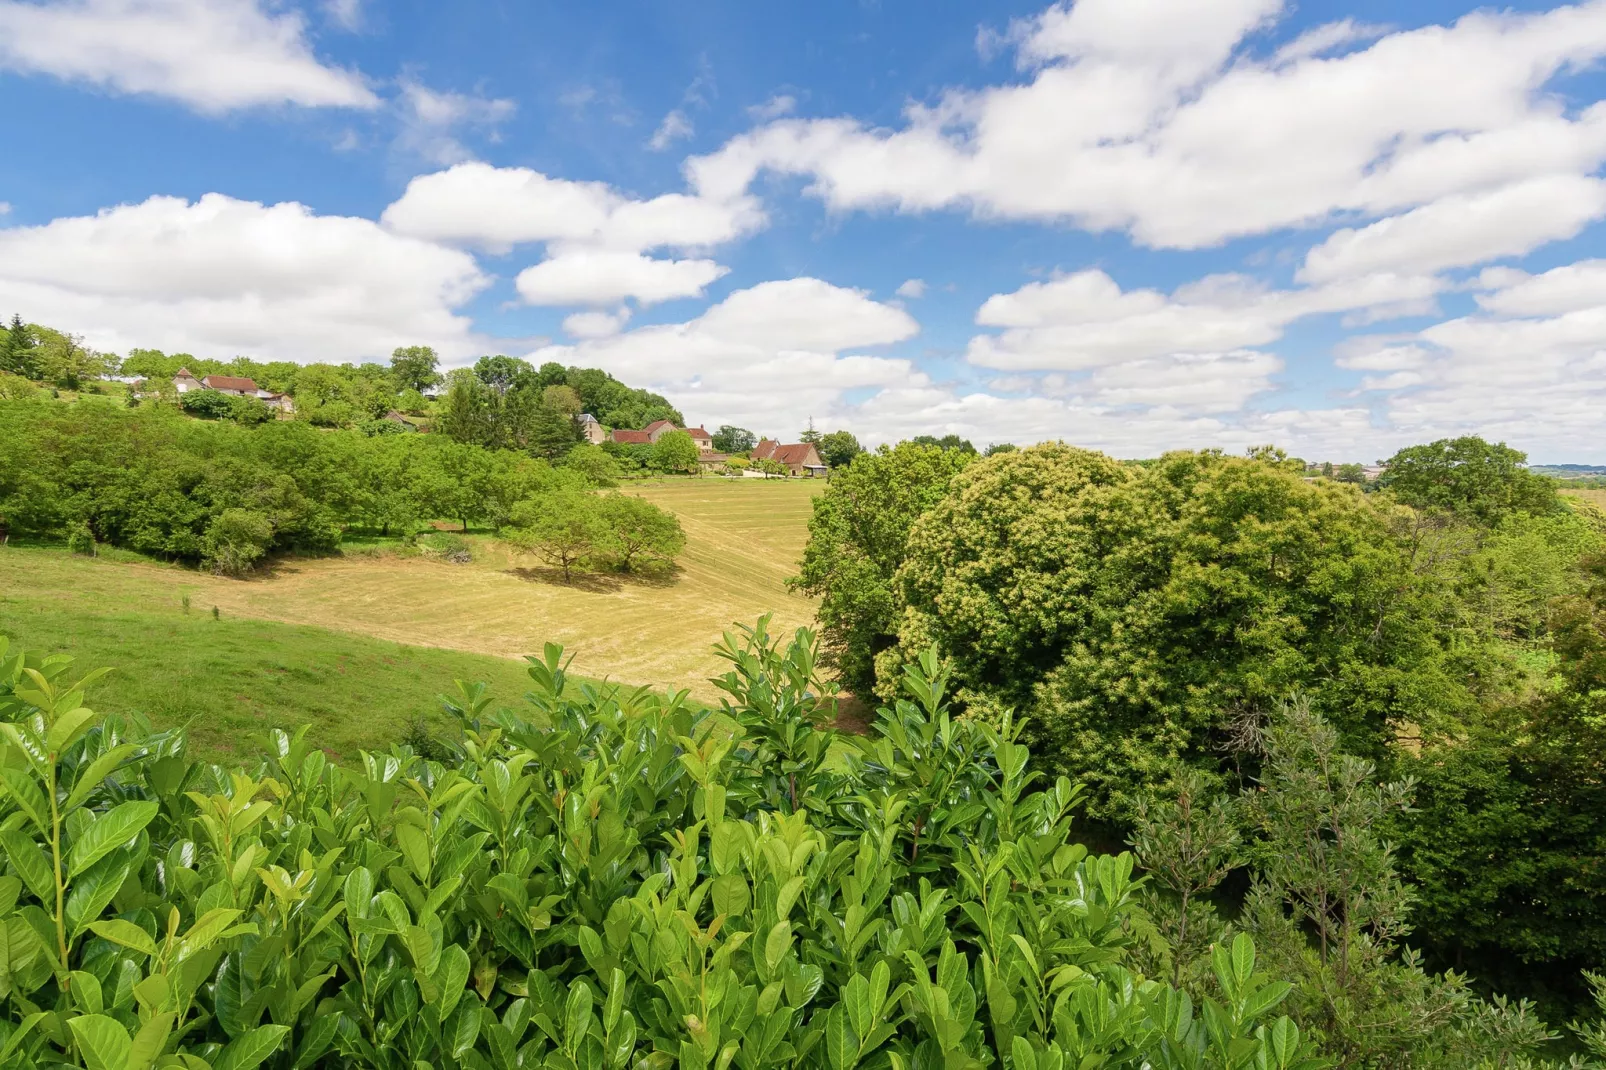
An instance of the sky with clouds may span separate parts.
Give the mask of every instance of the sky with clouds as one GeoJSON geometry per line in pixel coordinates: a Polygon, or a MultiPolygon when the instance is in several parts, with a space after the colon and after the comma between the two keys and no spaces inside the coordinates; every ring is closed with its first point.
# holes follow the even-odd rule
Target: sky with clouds
{"type": "Polygon", "coordinates": [[[491,352],[597,367],[670,396],[692,421],[791,437],[809,421],[877,443],[923,433],[1025,443],[1054,438],[1137,457],[1176,447],[1278,445],[1307,458],[1372,461],[1407,443],[1469,432],[1507,441],[1545,462],[1606,462],[1606,3],[1480,8],[1445,2],[1293,4],[1274,0],[1076,0],[1070,3],[819,0],[809,3],[506,4],[503,0],[0,0],[0,312],[82,333],[92,345],[306,361],[384,359],[395,345],[430,343],[454,366],[491,352]]]}

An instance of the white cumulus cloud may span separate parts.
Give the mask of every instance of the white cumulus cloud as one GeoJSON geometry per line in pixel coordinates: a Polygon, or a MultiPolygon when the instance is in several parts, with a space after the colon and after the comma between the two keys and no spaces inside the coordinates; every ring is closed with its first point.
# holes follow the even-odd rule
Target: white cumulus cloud
{"type": "Polygon", "coordinates": [[[1383,271],[1425,274],[1525,254],[1547,242],[1573,237],[1592,221],[1606,214],[1606,181],[1577,175],[1548,175],[1483,192],[1450,195],[1406,213],[1382,219],[1363,228],[1338,230],[1308,253],[1298,278],[1315,283],[1383,271]]]}
{"type": "Polygon", "coordinates": [[[289,104],[313,107],[376,108],[380,102],[358,73],[322,63],[312,52],[302,15],[253,0],[62,0],[50,4],[0,0],[0,67],[84,83],[121,93],[162,96],[209,115],[254,106],[289,104]]]}
{"type": "Polygon", "coordinates": [[[249,355],[266,359],[343,361],[382,357],[399,344],[430,344],[449,357],[466,356],[478,346],[469,320],[458,311],[490,282],[467,253],[388,232],[369,219],[317,215],[296,202],[265,205],[213,193],[192,202],[168,196],[106,209],[92,216],[61,218],[40,226],[0,229],[0,307],[17,310],[28,319],[82,332],[93,345],[116,352],[138,345],[215,356],[249,355]]]}
{"type": "Polygon", "coordinates": [[[960,207],[982,218],[1067,221],[1092,230],[1123,229],[1145,245],[1192,248],[1289,227],[1315,226],[1356,215],[1377,217],[1543,175],[1591,175],[1606,158],[1606,104],[1569,112],[1548,90],[1551,78],[1606,56],[1606,3],[1597,0],[1538,13],[1476,12],[1447,25],[1392,32],[1333,56],[1329,49],[1374,35],[1348,24],[1314,33],[1303,47],[1261,60],[1246,44],[1288,9],[1277,0],[1079,0],[1054,6],[1011,31],[1026,80],[977,90],[951,89],[932,105],[911,105],[903,126],[888,130],[847,118],[774,121],[687,165],[695,185],[707,196],[734,197],[765,170],[809,176],[810,190],[839,210],[885,207],[911,212],[960,207]]]}
{"type": "Polygon", "coordinates": [[[661,247],[698,248],[726,243],[753,231],[766,221],[755,198],[743,195],[725,202],[675,193],[644,200],[629,198],[604,183],[555,178],[527,168],[501,168],[478,162],[465,162],[453,167],[413,178],[400,198],[385,209],[381,221],[400,233],[504,252],[519,244],[538,242],[569,242],[640,251],[661,247]]]}
{"type": "Polygon", "coordinates": [[[645,306],[671,299],[698,296],[712,282],[727,273],[728,269],[708,259],[654,259],[635,252],[581,248],[566,250],[520,272],[514,285],[527,302],[538,305],[614,304],[628,297],[645,306]]]}
{"type": "Polygon", "coordinates": [[[903,310],[874,301],[863,293],[807,277],[767,282],[735,292],[688,322],[643,327],[566,346],[550,346],[531,354],[529,360],[602,367],[626,381],[664,393],[691,419],[732,423],[788,438],[797,432],[792,425],[812,415],[833,425],[845,411],[844,391],[928,385],[929,379],[909,360],[845,351],[900,342],[917,334],[919,325],[903,310]]]}

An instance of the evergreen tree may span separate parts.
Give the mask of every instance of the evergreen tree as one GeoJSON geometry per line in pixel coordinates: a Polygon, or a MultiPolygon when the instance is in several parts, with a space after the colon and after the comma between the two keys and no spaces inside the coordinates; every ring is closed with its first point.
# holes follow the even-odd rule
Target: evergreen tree
{"type": "Polygon", "coordinates": [[[30,379],[39,379],[35,350],[37,340],[32,329],[23,322],[19,314],[14,314],[10,325],[6,332],[4,343],[0,348],[0,369],[30,379]]]}

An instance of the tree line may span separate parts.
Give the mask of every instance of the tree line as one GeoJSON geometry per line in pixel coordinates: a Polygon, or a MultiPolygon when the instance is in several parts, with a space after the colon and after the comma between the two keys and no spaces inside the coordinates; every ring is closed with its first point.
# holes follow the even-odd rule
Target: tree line
{"type": "Polygon", "coordinates": [[[637,498],[622,504],[594,491],[612,485],[616,468],[596,447],[576,448],[558,464],[519,453],[457,442],[445,436],[408,434],[369,436],[356,431],[322,430],[297,420],[254,425],[188,420],[166,407],[0,403],[0,520],[13,536],[79,539],[239,574],[270,553],[331,551],[347,533],[408,534],[436,518],[512,530],[521,544],[540,550],[542,525],[553,515],[585,515],[592,544],[574,561],[629,570],[672,559],[680,548],[678,521],[637,498]],[[641,530],[654,534],[644,545],[641,530]]]}
{"type": "Polygon", "coordinates": [[[1165,806],[1196,821],[1224,806],[1219,858],[1193,858],[1183,888],[1155,908],[1245,918],[1257,888],[1278,880],[1277,853],[1266,848],[1275,813],[1252,816],[1275,757],[1272,740],[1290,703],[1305,711],[1302,748],[1324,755],[1323,797],[1343,835],[1370,824],[1390,846],[1328,861],[1324,879],[1355,883],[1354,957],[1322,960],[1306,992],[1339,1029],[1340,1009],[1370,1007],[1399,1040],[1417,1024],[1385,1021],[1390,985],[1413,985],[1423,1001],[1393,1007],[1428,1015],[1430,973],[1405,969],[1407,932],[1428,970],[1464,970],[1489,989],[1544,999],[1550,1015],[1563,1018],[1586,999],[1582,972],[1606,963],[1606,745],[1606,516],[1527,469],[1520,451],[1468,437],[1399,451],[1373,488],[1316,475],[1277,451],[1174,453],[1139,465],[1056,443],[987,456],[911,442],[861,455],[816,500],[797,588],[816,596],[828,662],[842,685],[868,698],[891,698],[909,657],[933,645],[953,662],[957,700],[973,718],[1025,717],[1039,768],[1088,786],[1090,812],[1110,838],[1129,838],[1165,806]]]}

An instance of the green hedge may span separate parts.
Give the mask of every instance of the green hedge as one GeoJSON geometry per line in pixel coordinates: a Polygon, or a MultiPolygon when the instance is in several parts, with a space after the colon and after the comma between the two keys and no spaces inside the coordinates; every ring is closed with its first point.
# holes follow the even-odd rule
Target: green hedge
{"type": "Polygon", "coordinates": [[[1201,1003],[1135,972],[1129,953],[1142,928],[1130,855],[1095,855],[1067,838],[1079,791],[1063,778],[1035,789],[1016,730],[949,716],[945,670],[931,654],[906,670],[906,697],[881,712],[870,736],[845,736],[825,727],[812,634],[779,643],[763,623],[724,640],[723,709],[588,684],[567,697],[561,650],[531,659],[526,711],[498,709],[479,685],[446,702],[461,727],[444,762],[424,761],[405,747],[337,767],[301,733],[275,732],[255,764],[228,770],[190,760],[183,737],[92,713],[66,659],[0,652],[4,872],[0,884],[0,1066],[244,1070],[254,1067],[519,1068],[1014,1067],[1316,1067],[1308,1040],[1276,1008],[1289,988],[1256,972],[1249,938],[1213,950],[1215,997],[1201,1003]]]}

